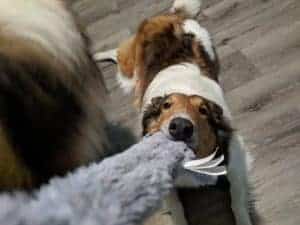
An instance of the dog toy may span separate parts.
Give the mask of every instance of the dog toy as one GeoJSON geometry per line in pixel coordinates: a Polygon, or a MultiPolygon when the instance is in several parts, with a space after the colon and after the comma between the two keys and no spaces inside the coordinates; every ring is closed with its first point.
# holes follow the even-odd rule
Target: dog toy
{"type": "Polygon", "coordinates": [[[150,137],[146,137],[139,143],[122,153],[106,159],[99,164],[95,164],[85,168],[81,168],[64,178],[56,178],[51,180],[50,184],[43,187],[38,191],[33,194],[19,193],[0,195],[0,224],[11,225],[19,224],[28,225],[45,225],[49,224],[56,225],[62,224],[75,225],[79,224],[128,225],[135,225],[139,224],[159,207],[163,198],[170,193],[174,186],[174,181],[183,162],[186,161],[185,167],[189,169],[196,169],[202,172],[201,164],[206,169],[217,165],[220,160],[209,160],[210,158],[200,161],[193,161],[189,162],[194,156],[192,152],[182,143],[177,143],[169,140],[162,134],[158,133],[150,137]]]}

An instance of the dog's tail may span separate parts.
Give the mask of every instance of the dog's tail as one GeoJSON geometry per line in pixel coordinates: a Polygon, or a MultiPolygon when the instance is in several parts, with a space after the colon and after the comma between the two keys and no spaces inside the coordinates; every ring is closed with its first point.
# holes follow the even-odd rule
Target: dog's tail
{"type": "Polygon", "coordinates": [[[181,14],[185,17],[189,18],[193,18],[197,16],[199,13],[201,8],[202,2],[202,0],[175,0],[170,10],[171,13],[176,13],[181,14]]]}

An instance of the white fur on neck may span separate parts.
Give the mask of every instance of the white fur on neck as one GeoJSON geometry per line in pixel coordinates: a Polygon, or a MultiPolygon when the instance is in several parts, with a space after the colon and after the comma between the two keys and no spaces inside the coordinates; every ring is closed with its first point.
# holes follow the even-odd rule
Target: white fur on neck
{"type": "Polygon", "coordinates": [[[183,25],[183,29],[185,33],[189,34],[193,34],[198,42],[201,42],[202,45],[209,56],[211,60],[215,60],[216,56],[214,51],[213,46],[209,32],[204,28],[195,20],[191,19],[188,19],[184,21],[183,25]]]}
{"type": "Polygon", "coordinates": [[[129,94],[134,88],[136,83],[136,78],[135,74],[133,78],[129,78],[123,74],[121,70],[118,65],[117,80],[120,86],[124,92],[125,94],[129,94]]]}

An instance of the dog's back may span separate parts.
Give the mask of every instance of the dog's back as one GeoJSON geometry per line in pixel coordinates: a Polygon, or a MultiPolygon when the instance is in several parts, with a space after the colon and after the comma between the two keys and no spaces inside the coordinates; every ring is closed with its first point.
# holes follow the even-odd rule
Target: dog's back
{"type": "Polygon", "coordinates": [[[100,74],[95,64],[88,53],[87,43],[72,16],[60,0],[34,0],[30,1],[20,0],[1,0],[0,5],[0,190],[10,190],[18,188],[31,188],[39,185],[55,175],[61,175],[74,168],[105,155],[104,149],[107,143],[104,131],[105,121],[101,108],[105,93],[100,74]]]}

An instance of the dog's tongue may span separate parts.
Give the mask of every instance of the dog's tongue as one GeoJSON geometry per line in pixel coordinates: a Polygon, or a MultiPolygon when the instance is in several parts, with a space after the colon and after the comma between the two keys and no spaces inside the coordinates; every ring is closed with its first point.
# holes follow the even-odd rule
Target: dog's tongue
{"type": "Polygon", "coordinates": [[[224,166],[219,166],[224,160],[224,155],[219,156],[218,158],[214,159],[216,155],[217,151],[217,149],[215,152],[208,156],[204,158],[196,160],[189,161],[184,163],[183,167],[187,170],[197,173],[206,175],[217,176],[226,175],[227,173],[226,167],[224,166]]]}

